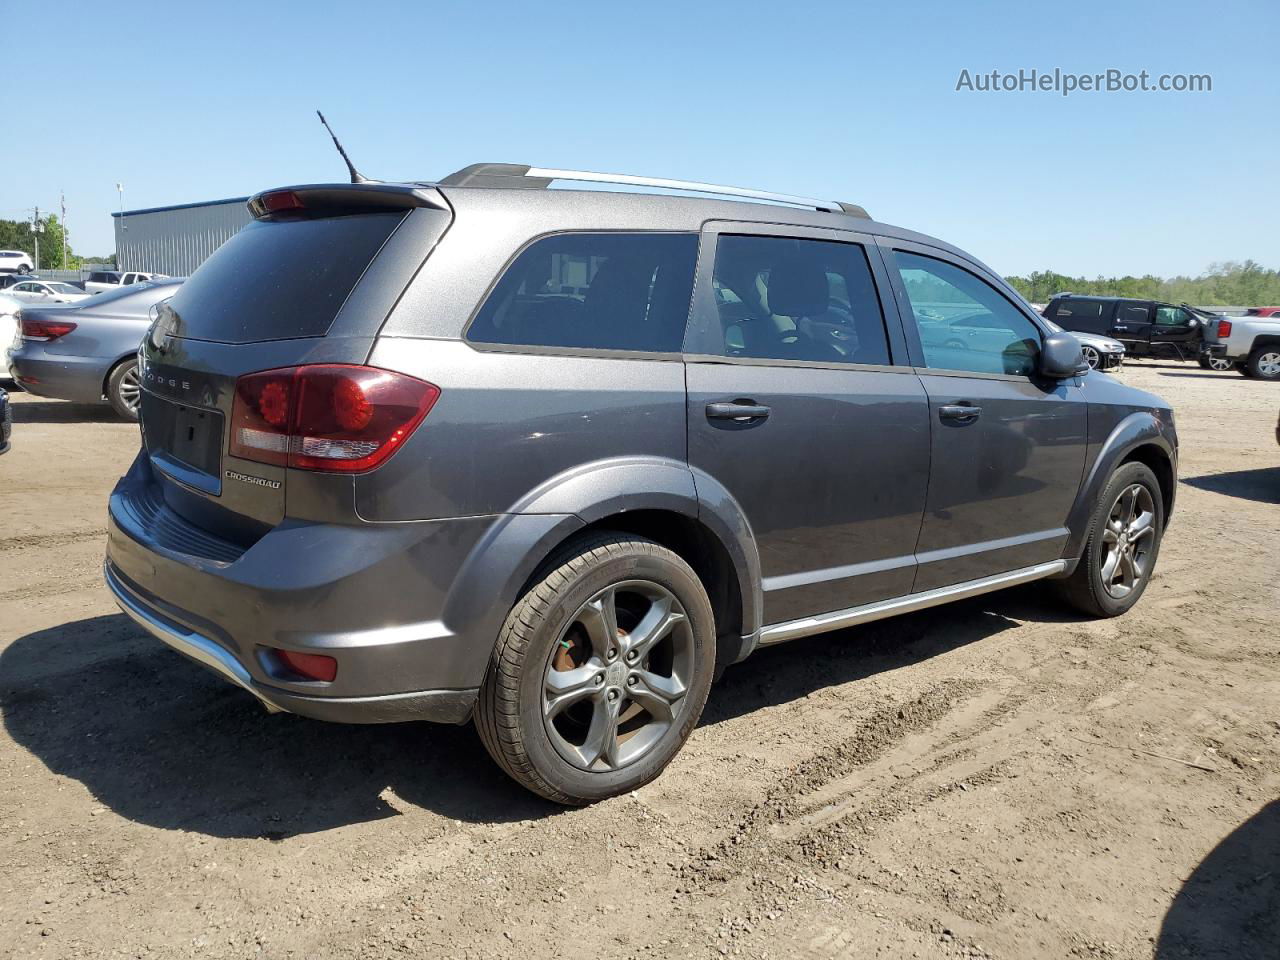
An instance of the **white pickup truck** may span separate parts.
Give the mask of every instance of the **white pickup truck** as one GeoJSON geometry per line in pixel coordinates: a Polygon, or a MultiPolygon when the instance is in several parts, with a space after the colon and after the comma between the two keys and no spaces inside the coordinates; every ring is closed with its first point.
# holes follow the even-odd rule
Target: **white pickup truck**
{"type": "Polygon", "coordinates": [[[1224,359],[1232,363],[1246,376],[1266,380],[1280,380],[1280,307],[1253,308],[1243,317],[1220,317],[1215,324],[1208,324],[1204,331],[1209,357],[1224,359]]]}
{"type": "Polygon", "coordinates": [[[117,289],[121,286],[154,279],[168,279],[165,274],[131,271],[122,273],[118,271],[92,271],[84,284],[84,288],[87,293],[93,294],[117,289]]]}

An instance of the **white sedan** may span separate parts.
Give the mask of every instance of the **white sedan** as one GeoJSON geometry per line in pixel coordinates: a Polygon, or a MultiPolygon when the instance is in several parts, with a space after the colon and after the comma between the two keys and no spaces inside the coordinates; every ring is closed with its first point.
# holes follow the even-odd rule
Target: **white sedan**
{"type": "Polygon", "coordinates": [[[92,295],[68,283],[54,281],[26,280],[13,285],[5,290],[5,294],[23,302],[41,304],[64,302],[68,303],[84,300],[92,295]]]}

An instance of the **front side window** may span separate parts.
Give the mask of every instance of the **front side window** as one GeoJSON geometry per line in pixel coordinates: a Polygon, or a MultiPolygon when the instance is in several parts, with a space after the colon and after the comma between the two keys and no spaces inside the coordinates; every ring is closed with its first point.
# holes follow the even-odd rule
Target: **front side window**
{"type": "Polygon", "coordinates": [[[835,363],[889,364],[890,356],[882,312],[864,247],[852,243],[750,235],[722,235],[717,244],[713,285],[725,356],[835,363]]]}
{"type": "Polygon", "coordinates": [[[1040,329],[992,286],[972,273],[944,261],[896,250],[894,255],[920,338],[925,364],[929,368],[984,373],[1028,376],[1035,371],[1041,344],[1040,329]]]}
{"type": "Polygon", "coordinates": [[[681,350],[692,291],[698,241],[695,234],[628,234],[578,233],[547,236],[528,246],[508,268],[468,328],[467,339],[473,343],[671,353],[681,350]]]}
{"type": "Polygon", "coordinates": [[[1160,306],[1156,308],[1154,321],[1157,325],[1168,326],[1189,325],[1191,320],[1189,313],[1182,308],[1169,306],[1160,306]]]}

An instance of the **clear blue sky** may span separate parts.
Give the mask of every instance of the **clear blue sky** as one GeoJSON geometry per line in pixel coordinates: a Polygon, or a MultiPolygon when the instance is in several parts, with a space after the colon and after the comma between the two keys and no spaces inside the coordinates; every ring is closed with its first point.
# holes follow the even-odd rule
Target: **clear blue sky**
{"type": "Polygon", "coordinates": [[[384,3],[63,4],[47,30],[32,20],[24,0],[0,0],[0,22],[24,24],[22,37],[5,30],[6,89],[24,91],[29,102],[10,115],[0,136],[0,217],[16,219],[31,207],[53,210],[65,189],[75,249],[92,254],[114,249],[111,217],[121,180],[129,209],[228,197],[286,183],[342,179],[344,170],[311,111],[322,107],[364,173],[383,179],[432,179],[480,159],[695,179],[849,200],[863,204],[879,219],[932,233],[963,246],[1005,274],[1049,268],[1072,274],[1200,274],[1212,261],[1252,259],[1280,268],[1280,5],[1275,0],[1141,3],[753,3],[384,3]],[[1032,69],[1212,74],[1213,93],[957,93],[961,71],[1032,69]]]}

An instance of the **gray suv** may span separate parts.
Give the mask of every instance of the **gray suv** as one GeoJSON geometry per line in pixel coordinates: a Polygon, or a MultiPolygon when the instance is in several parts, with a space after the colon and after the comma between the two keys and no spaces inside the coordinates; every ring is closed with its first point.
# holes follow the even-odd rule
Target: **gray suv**
{"type": "Polygon", "coordinates": [[[247,690],[269,709],[342,722],[474,721],[491,755],[519,783],[559,803],[586,803],[633,789],[657,776],[696,726],[714,676],[761,647],[1049,577],[1089,615],[1124,614],[1147,587],[1173,504],[1178,446],[1169,405],[1087,367],[1075,338],[1053,330],[989,268],[947,243],[878,222],[851,204],[670,181],[481,163],[432,184],[329,184],[269,190],[248,202],[254,220],[216,252],[161,309],[140,350],[142,450],[111,496],[106,581],[124,611],[161,640],[247,690]],[[556,180],[625,183],[633,192],[548,189],[556,180]],[[956,323],[975,332],[957,344],[956,323]]]}

